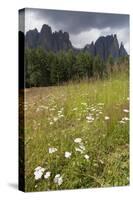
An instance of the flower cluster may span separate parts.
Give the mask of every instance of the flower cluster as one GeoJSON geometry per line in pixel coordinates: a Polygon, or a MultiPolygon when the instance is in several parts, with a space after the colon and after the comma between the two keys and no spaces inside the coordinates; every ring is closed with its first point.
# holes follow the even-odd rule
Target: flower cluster
{"type": "MultiPolygon", "coordinates": [[[[126,117],[122,117],[122,119],[120,121],[121,124],[125,124],[127,120],[128,121],[129,121],[129,117],[125,116],[126,117]]],[[[127,109],[123,109],[123,112],[126,114],[130,113],[129,112],[129,110],[127,109]]]]}
{"type": "Polygon", "coordinates": [[[109,120],[111,118],[109,116],[105,116],[105,120],[109,120]]]}
{"type": "Polygon", "coordinates": [[[49,153],[51,154],[56,152],[57,150],[58,149],[54,147],[50,147],[52,148],[49,148],[49,153]]]}
{"type": "Polygon", "coordinates": [[[35,168],[34,172],[35,180],[37,180],[41,179],[43,174],[46,169],[41,167],[42,166],[37,166],[39,167],[35,168]]]}
{"type": "Polygon", "coordinates": [[[94,117],[91,116],[93,115],[90,115],[86,117],[88,123],[90,123],[94,121],[94,117]]]}
{"type": "MultiPolygon", "coordinates": [[[[36,168],[35,168],[34,172],[35,180],[37,180],[41,179],[44,173],[44,177],[44,179],[49,179],[50,175],[51,177],[51,172],[49,171],[46,172],[45,175],[44,172],[46,171],[46,169],[39,166],[36,168]]],[[[56,184],[60,185],[59,186],[63,183],[63,179],[61,175],[60,174],[56,174],[58,175],[55,175],[53,182],[56,184]]],[[[38,185],[35,185],[35,189],[37,186],[38,185]]]]}
{"type": "MultiPolygon", "coordinates": [[[[75,147],[75,151],[80,152],[82,154],[84,154],[85,153],[85,149],[86,150],[81,138],[75,138],[74,141],[77,145],[78,143],[78,147],[75,147]]],[[[84,158],[87,160],[89,160],[90,157],[86,154],[84,156],[84,158]]]]}
{"type": "Polygon", "coordinates": [[[72,154],[71,152],[65,152],[65,158],[70,158],[72,154]]]}
{"type": "Polygon", "coordinates": [[[54,183],[58,184],[59,186],[63,183],[63,179],[61,175],[59,174],[57,174],[54,178],[54,183]]]}

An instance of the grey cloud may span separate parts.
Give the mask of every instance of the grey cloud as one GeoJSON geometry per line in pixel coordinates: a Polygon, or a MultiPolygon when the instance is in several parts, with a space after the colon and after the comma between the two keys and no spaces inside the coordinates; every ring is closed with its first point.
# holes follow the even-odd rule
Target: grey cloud
{"type": "Polygon", "coordinates": [[[27,8],[26,11],[26,19],[30,18],[30,20],[26,20],[26,32],[27,30],[37,28],[39,32],[43,24],[47,24],[52,27],[52,31],[57,31],[61,30],[66,31],[69,33],[72,44],[76,47],[82,47],[86,44],[96,40],[99,36],[113,34],[117,34],[119,41],[119,42],[123,42],[125,46],[127,51],[129,52],[129,15],[125,14],[117,14],[97,13],[87,12],[71,11],[57,10],[37,9],[33,9],[27,8]]]}
{"type": "Polygon", "coordinates": [[[51,25],[56,26],[57,29],[61,29],[70,33],[71,34],[78,34],[84,31],[87,31],[93,29],[91,28],[103,29],[109,27],[113,29],[117,28],[117,29],[125,27],[129,28],[129,15],[121,14],[113,14],[101,13],[81,12],[56,10],[36,9],[31,9],[32,11],[35,15],[37,20],[46,19],[51,25]]]}

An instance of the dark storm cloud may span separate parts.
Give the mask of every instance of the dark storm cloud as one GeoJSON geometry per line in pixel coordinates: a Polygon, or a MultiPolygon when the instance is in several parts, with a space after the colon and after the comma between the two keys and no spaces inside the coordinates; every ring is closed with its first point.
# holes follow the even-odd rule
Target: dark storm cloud
{"type": "Polygon", "coordinates": [[[112,34],[117,34],[117,36],[119,43],[122,41],[127,51],[129,52],[129,15],[123,14],[118,14],[96,13],[89,12],[69,11],[59,10],[37,9],[33,9],[27,8],[25,18],[26,18],[25,23],[25,28],[26,32],[29,30],[36,28],[40,31],[42,27],[43,24],[47,24],[51,27],[53,32],[56,31],[63,30],[61,31],[66,31],[69,33],[70,39],[73,45],[74,46],[78,48],[83,48],[86,44],[90,44],[93,40],[94,42],[101,36],[106,36],[112,34]]]}
{"type": "Polygon", "coordinates": [[[71,34],[78,34],[84,31],[87,31],[93,29],[91,28],[103,29],[109,27],[113,29],[126,28],[128,28],[129,24],[129,17],[128,15],[118,14],[113,14],[97,13],[81,12],[69,11],[49,10],[36,9],[32,9],[32,11],[36,16],[36,18],[37,20],[46,19],[49,23],[50,24],[65,31],[67,31],[71,34]]]}

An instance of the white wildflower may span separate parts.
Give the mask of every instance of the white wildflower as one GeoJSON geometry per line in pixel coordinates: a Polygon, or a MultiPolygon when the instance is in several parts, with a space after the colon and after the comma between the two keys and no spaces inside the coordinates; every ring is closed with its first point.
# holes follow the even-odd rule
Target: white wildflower
{"type": "Polygon", "coordinates": [[[76,151],[81,153],[81,154],[85,152],[80,148],[75,147],[75,149],[76,151]]]}
{"type": "Polygon", "coordinates": [[[121,124],[125,124],[126,122],[122,120],[120,122],[121,124]]]}
{"type": "Polygon", "coordinates": [[[27,106],[25,106],[24,109],[25,111],[28,110],[27,106]]]}
{"type": "Polygon", "coordinates": [[[83,149],[81,150],[85,151],[85,146],[82,144],[79,145],[80,149],[83,149]]]}
{"type": "Polygon", "coordinates": [[[56,117],[54,117],[53,120],[55,122],[59,119],[56,117]]]}
{"type": "Polygon", "coordinates": [[[81,143],[82,141],[82,139],[81,138],[77,138],[73,141],[76,143],[81,143]]]}
{"type": "Polygon", "coordinates": [[[43,168],[39,166],[37,168],[36,167],[34,172],[35,180],[37,180],[41,179],[41,178],[43,174],[46,169],[43,168]]]}
{"type": "Polygon", "coordinates": [[[65,116],[63,114],[59,114],[58,117],[61,118],[65,116]]]}
{"type": "Polygon", "coordinates": [[[54,183],[58,184],[59,186],[63,183],[63,179],[61,175],[59,174],[57,174],[54,179],[54,183]]]}
{"type": "Polygon", "coordinates": [[[127,117],[123,117],[122,120],[127,121],[130,119],[127,117]]]}
{"type": "Polygon", "coordinates": [[[77,111],[78,108],[73,108],[72,111],[77,111]]]}
{"type": "Polygon", "coordinates": [[[84,158],[87,160],[89,160],[90,157],[86,154],[85,156],[84,154],[84,158]]]}
{"type": "Polygon", "coordinates": [[[39,166],[35,168],[35,171],[37,171],[41,169],[43,167],[39,166]]]}
{"type": "Polygon", "coordinates": [[[48,110],[52,111],[55,111],[57,109],[54,108],[52,108],[48,110]]]}
{"type": "Polygon", "coordinates": [[[103,103],[99,103],[96,105],[102,106],[105,104],[103,103]]]}
{"type": "Polygon", "coordinates": [[[82,101],[81,105],[86,106],[87,106],[87,103],[83,102],[82,101]]]}
{"type": "Polygon", "coordinates": [[[105,120],[109,120],[111,118],[109,116],[105,116],[105,120]]]}
{"type": "Polygon", "coordinates": [[[44,172],[46,169],[39,166],[40,167],[35,168],[35,171],[39,171],[44,172]]]}
{"type": "Polygon", "coordinates": [[[59,109],[58,114],[61,114],[62,112],[62,110],[60,110],[59,109]]]}
{"type": "Polygon", "coordinates": [[[94,117],[91,116],[91,113],[90,115],[86,117],[87,121],[88,123],[89,121],[89,123],[94,121],[94,117]]]}
{"type": "Polygon", "coordinates": [[[46,174],[44,176],[45,179],[48,179],[50,177],[51,173],[49,170],[47,173],[46,171],[46,174]]]}
{"type": "Polygon", "coordinates": [[[129,110],[127,109],[123,109],[123,112],[129,113],[129,110]]]}
{"type": "Polygon", "coordinates": [[[41,178],[43,174],[41,171],[35,171],[34,173],[35,177],[35,181],[36,180],[42,179],[41,178]]]}
{"type": "Polygon", "coordinates": [[[49,149],[49,153],[51,154],[57,151],[57,148],[52,147],[50,148],[49,149]]]}
{"type": "Polygon", "coordinates": [[[101,164],[104,164],[104,161],[103,160],[99,160],[101,164]]]}
{"type": "Polygon", "coordinates": [[[102,114],[104,112],[100,111],[99,114],[102,114]]]}
{"type": "Polygon", "coordinates": [[[48,123],[51,125],[53,125],[53,122],[48,123]]]}
{"type": "Polygon", "coordinates": [[[72,154],[71,152],[65,152],[65,158],[70,158],[72,154]]]}
{"type": "Polygon", "coordinates": [[[87,120],[91,120],[92,117],[91,116],[87,116],[86,118],[87,120]]]}

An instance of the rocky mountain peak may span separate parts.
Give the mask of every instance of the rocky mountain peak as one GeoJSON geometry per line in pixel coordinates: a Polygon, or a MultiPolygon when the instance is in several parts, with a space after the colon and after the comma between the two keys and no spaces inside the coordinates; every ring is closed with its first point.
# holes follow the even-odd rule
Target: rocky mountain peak
{"type": "Polygon", "coordinates": [[[77,53],[81,51],[88,52],[93,56],[99,55],[103,60],[107,60],[110,55],[114,58],[116,58],[121,56],[125,56],[128,54],[127,53],[124,47],[123,43],[121,43],[120,48],[118,41],[117,36],[115,33],[113,36],[113,34],[105,36],[102,36],[97,39],[95,43],[93,42],[92,42],[89,44],[85,45],[85,47],[80,49],[73,47],[69,38],[69,33],[65,32],[64,32],[61,30],[53,32],[50,26],[46,24],[45,23],[42,27],[40,32],[39,33],[37,29],[30,30],[27,32],[25,37],[26,41],[26,47],[29,48],[35,48],[40,47],[47,51],[52,51],[56,52],[61,51],[66,51],[70,49],[77,53]]]}
{"type": "Polygon", "coordinates": [[[125,49],[123,44],[122,43],[119,49],[119,47],[118,38],[117,40],[117,35],[115,34],[110,34],[112,35],[103,36],[99,37],[96,41],[94,45],[94,43],[89,44],[91,45],[85,46],[84,50],[88,52],[92,55],[94,56],[99,55],[103,60],[107,60],[110,55],[114,58],[117,58],[118,57],[127,55],[127,53],[125,49]]]}
{"type": "Polygon", "coordinates": [[[119,55],[120,57],[125,56],[127,56],[128,55],[126,51],[122,42],[121,43],[119,51],[119,55]]]}
{"type": "Polygon", "coordinates": [[[26,40],[25,44],[26,42],[26,47],[31,48],[36,48],[38,44],[39,34],[38,30],[36,28],[32,30],[30,30],[26,33],[25,42],[26,40]]]}
{"type": "Polygon", "coordinates": [[[46,24],[44,24],[41,29],[40,33],[36,30],[38,29],[31,30],[26,33],[26,47],[29,48],[33,48],[40,47],[44,49],[44,50],[58,52],[56,51],[72,49],[72,45],[70,40],[69,39],[69,34],[66,32],[61,31],[63,30],[52,32],[52,30],[50,26],[46,24]]]}
{"type": "Polygon", "coordinates": [[[46,24],[44,24],[41,29],[41,32],[40,33],[48,34],[52,34],[52,30],[50,26],[46,24]]]}

